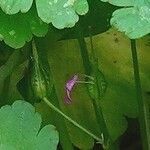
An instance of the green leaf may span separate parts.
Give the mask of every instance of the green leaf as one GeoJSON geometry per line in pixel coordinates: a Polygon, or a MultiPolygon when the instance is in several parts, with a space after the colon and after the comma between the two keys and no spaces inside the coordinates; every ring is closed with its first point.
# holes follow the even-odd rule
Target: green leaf
{"type": "Polygon", "coordinates": [[[88,9],[88,4],[86,0],[81,0],[83,1],[78,0],[74,1],[76,0],[36,0],[36,4],[38,15],[42,20],[43,21],[47,23],[52,23],[56,28],[61,29],[65,28],[66,27],[73,27],[75,24],[79,19],[78,13],[79,15],[83,15],[87,13],[88,9]]]}
{"type": "Polygon", "coordinates": [[[13,73],[12,73],[6,78],[5,79],[3,83],[3,87],[2,91],[0,91],[1,98],[0,96],[1,106],[3,105],[1,104],[9,104],[15,101],[15,100],[20,98],[21,100],[22,98],[22,97],[17,89],[17,83],[23,78],[25,69],[27,67],[27,63],[28,63],[26,60],[25,62],[17,66],[13,71],[13,73]]]}
{"type": "Polygon", "coordinates": [[[25,18],[28,23],[29,21],[29,27],[31,31],[32,34],[38,37],[43,37],[47,34],[48,30],[48,25],[46,23],[42,22],[42,21],[38,16],[35,9],[33,7],[32,10],[31,10],[26,14],[25,18]]]}
{"type": "Polygon", "coordinates": [[[24,101],[19,100],[14,102],[12,106],[7,105],[2,107],[0,110],[0,118],[1,122],[0,127],[0,135],[1,139],[0,143],[1,147],[4,150],[9,149],[22,150],[26,149],[34,150],[38,149],[40,150],[44,149],[47,150],[51,149],[52,150],[56,150],[59,139],[58,134],[54,126],[50,125],[47,125],[41,129],[40,130],[41,124],[41,116],[36,111],[35,113],[35,109],[31,104],[24,101]]]}
{"type": "MultiPolygon", "coordinates": [[[[132,64],[130,60],[129,45],[128,41],[117,32],[111,30],[101,35],[93,37],[93,43],[95,48],[97,52],[97,56],[99,60],[101,68],[105,76],[105,80],[107,81],[107,90],[104,97],[100,101],[101,106],[106,123],[109,133],[113,141],[117,140],[117,138],[123,134],[127,127],[127,122],[124,116],[132,118],[137,117],[138,113],[138,107],[136,99],[134,86],[133,75],[132,64]],[[117,37],[120,43],[115,43],[114,38],[117,37]],[[109,45],[108,46],[108,41],[111,41],[109,45]]],[[[86,87],[82,85],[76,86],[72,94],[73,101],[71,105],[64,105],[63,98],[65,93],[64,86],[66,82],[73,74],[78,73],[83,73],[84,69],[82,65],[82,60],[80,55],[79,46],[76,40],[70,40],[68,41],[62,41],[52,45],[49,49],[49,62],[51,63],[53,76],[55,80],[55,84],[57,92],[60,98],[60,104],[63,110],[67,114],[83,126],[91,131],[100,135],[92,104],[90,99],[88,95],[86,87]]],[[[87,137],[85,138],[86,135],[76,128],[68,123],[67,124],[70,134],[70,138],[74,145],[82,149],[90,149],[92,146],[92,142],[87,137]]],[[[148,63],[142,65],[141,68],[143,68],[146,64],[148,72],[148,63]]],[[[87,39],[87,43],[89,48],[91,47],[89,43],[89,39],[87,39]]],[[[143,69],[142,75],[143,73],[142,79],[146,75],[143,69]]],[[[149,77],[146,78],[147,83],[149,83],[149,77]]],[[[139,48],[143,51],[145,48],[139,48]]],[[[145,51],[146,53],[149,47],[145,51]]],[[[49,45],[49,43],[46,44],[49,45]]]]}
{"type": "Polygon", "coordinates": [[[117,28],[118,28],[118,30],[125,33],[129,38],[134,39],[139,38],[149,33],[150,33],[150,21],[149,17],[150,15],[150,11],[146,13],[146,9],[148,10],[147,6],[145,9],[145,11],[144,8],[140,11],[134,8],[126,8],[118,10],[113,13],[113,16],[111,20],[111,24],[117,28]],[[141,14],[141,13],[144,13],[142,17],[141,14]],[[142,12],[144,10],[145,12],[142,12]]]}
{"type": "Polygon", "coordinates": [[[25,42],[27,42],[31,40],[33,34],[37,36],[45,36],[48,30],[48,25],[42,22],[38,17],[34,9],[34,7],[32,10],[25,14],[8,15],[4,14],[1,10],[0,13],[0,27],[1,25],[0,32],[0,36],[2,41],[3,39],[5,43],[10,46],[17,49],[23,46],[24,46],[25,42]]]}
{"type": "MultiPolygon", "coordinates": [[[[47,58],[47,50],[45,47],[46,45],[44,41],[46,40],[42,39],[44,40],[39,39],[38,41],[36,38],[36,44],[38,55],[37,57],[34,52],[33,60],[30,62],[31,68],[31,74],[28,79],[25,77],[26,78],[22,84],[22,92],[25,97],[28,97],[29,100],[31,96],[32,98],[32,100],[36,101],[38,100],[34,98],[36,97],[32,97],[33,92],[33,89],[32,91],[32,95],[29,90],[30,88],[31,90],[31,78],[30,78],[32,75],[32,79],[37,73],[36,71],[35,73],[35,68],[32,69],[32,67],[39,67],[37,66],[39,66],[41,70],[39,70],[40,71],[44,71],[42,76],[44,77],[46,88],[46,96],[57,108],[61,108],[59,107],[59,103],[55,90],[55,86],[54,88],[51,74],[51,69],[49,66],[47,58]],[[26,81],[29,80],[29,84],[27,86],[26,81]],[[38,58],[38,62],[35,63],[35,59],[37,60],[38,58]],[[40,44],[40,45],[38,44],[39,42],[40,44]],[[53,89],[52,87],[53,85],[53,89]]],[[[43,102],[41,101],[42,102],[37,104],[40,106],[40,114],[43,114],[43,122],[46,124],[50,123],[56,126],[59,133],[61,147],[65,150],[73,150],[73,146],[69,138],[69,134],[67,130],[64,118],[48,107],[44,104],[41,109],[41,104],[43,104],[44,100],[43,102]],[[45,118],[46,118],[46,122],[45,123],[45,118]],[[42,108],[42,112],[41,110],[42,108]]],[[[55,43],[59,38],[60,37],[52,32],[51,32],[48,39],[45,41],[49,41],[51,43],[55,43]]],[[[37,70],[38,72],[38,68],[37,68],[37,70]]],[[[40,79],[36,78],[37,79],[39,80],[40,79]]],[[[40,92],[41,94],[41,91],[40,92]]]]}
{"type": "Polygon", "coordinates": [[[84,15],[88,12],[89,8],[87,1],[88,0],[75,0],[74,4],[74,8],[76,12],[80,15],[84,15]]]}
{"type": "Polygon", "coordinates": [[[78,38],[80,32],[82,32],[85,37],[89,36],[89,34],[94,35],[102,33],[106,31],[110,28],[110,23],[109,21],[111,17],[113,12],[115,11],[117,7],[109,4],[110,3],[104,3],[99,0],[94,0],[94,2],[93,4],[93,0],[88,0],[89,8],[89,10],[87,14],[81,17],[80,18],[78,22],[74,27],[70,29],[58,30],[55,29],[56,34],[57,33],[61,33],[63,35],[62,39],[71,39],[78,38]],[[90,26],[90,31],[89,29],[90,26]],[[100,15],[97,15],[98,14],[100,15]],[[101,21],[98,21],[99,20],[101,21]]]}
{"type": "MultiPolygon", "coordinates": [[[[0,67],[0,106],[14,102],[14,100],[18,99],[22,99],[22,97],[18,91],[16,86],[17,84],[23,77],[28,63],[27,58],[29,46],[27,46],[19,50],[14,50],[14,53],[12,49],[9,49],[11,53],[12,52],[13,52],[9,57],[7,61],[0,67]]],[[[3,50],[6,52],[6,49],[3,50]]],[[[8,46],[6,47],[8,48],[8,46]]]]}
{"type": "MultiPolygon", "coordinates": [[[[58,114],[54,111],[48,107],[49,106],[45,104],[44,101],[40,103],[38,103],[37,107],[36,107],[42,116],[43,120],[43,123],[46,124],[50,123],[56,126],[57,129],[59,133],[59,141],[63,150],[74,150],[74,148],[71,142],[69,135],[69,133],[66,126],[66,120],[64,120],[64,118],[59,114],[58,114]]],[[[56,107],[60,109],[59,103],[54,87],[50,97],[51,101],[56,107]]]]}
{"type": "Polygon", "coordinates": [[[0,67],[0,83],[13,72],[13,69],[14,71],[16,67],[17,69],[18,63],[20,63],[21,62],[20,57],[20,51],[16,51],[16,49],[10,56],[6,63],[0,67]]]}
{"type": "MultiPolygon", "coordinates": [[[[81,64],[82,60],[80,55],[80,51],[77,44],[74,40],[70,40],[69,42],[67,41],[58,42],[51,46],[49,50],[49,55],[48,53],[49,58],[50,66],[52,70],[52,73],[57,96],[58,96],[60,108],[61,108],[63,112],[69,116],[74,120],[90,131],[96,135],[100,137],[100,132],[99,132],[97,123],[95,119],[95,116],[92,104],[90,99],[87,93],[86,92],[86,87],[82,86],[82,85],[75,89],[72,96],[73,100],[72,104],[68,105],[64,103],[65,91],[64,89],[66,82],[73,74],[78,73],[83,73],[83,68],[81,64]],[[75,65],[77,67],[72,67],[75,65]],[[71,51],[68,50],[71,49],[71,51]]],[[[73,144],[80,149],[92,149],[92,148],[94,144],[94,140],[75,126],[66,121],[66,123],[70,139],[73,144]]]]}
{"type": "MultiPolygon", "coordinates": [[[[103,71],[103,73],[107,82],[107,90],[104,96],[100,101],[100,103],[105,120],[108,131],[110,136],[113,141],[117,140],[119,136],[121,136],[125,131],[127,127],[127,122],[125,116],[132,118],[137,117],[138,113],[138,106],[136,98],[134,85],[133,74],[132,63],[130,60],[131,58],[129,45],[129,41],[118,32],[111,30],[109,30],[109,31],[102,35],[97,36],[93,37],[93,42],[94,46],[96,49],[97,55],[95,55],[99,58],[100,66],[103,71]],[[119,42],[115,44],[115,38],[117,38],[119,42]],[[108,46],[108,41],[110,41],[110,43],[108,46]]],[[[142,74],[146,74],[143,71],[142,74]]],[[[141,51],[143,50],[142,48],[141,51]]]]}
{"type": "MultiPolygon", "coordinates": [[[[111,21],[111,25],[115,26],[118,30],[125,33],[129,38],[134,39],[139,38],[145,35],[150,33],[150,1],[146,0],[145,1],[141,0],[137,0],[135,1],[134,2],[133,7],[128,8],[124,8],[117,10],[113,13],[111,21]]],[[[116,0],[116,5],[120,4],[118,0],[118,3],[116,0]]]]}
{"type": "Polygon", "coordinates": [[[33,0],[0,0],[0,5],[1,9],[7,14],[11,14],[9,15],[14,14],[15,14],[19,12],[20,11],[23,13],[25,13],[31,8],[33,0]]]}

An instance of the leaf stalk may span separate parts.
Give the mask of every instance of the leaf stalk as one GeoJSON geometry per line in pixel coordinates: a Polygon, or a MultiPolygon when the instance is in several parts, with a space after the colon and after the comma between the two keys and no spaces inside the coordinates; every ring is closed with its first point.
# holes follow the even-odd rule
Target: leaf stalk
{"type": "Polygon", "coordinates": [[[83,127],[79,124],[64,113],[56,107],[45,97],[43,99],[46,104],[52,109],[63,117],[75,126],[77,127],[87,134],[91,137],[93,138],[101,144],[103,144],[103,137],[102,139],[98,137],[83,127]]]}
{"type": "Polygon", "coordinates": [[[139,109],[139,119],[140,129],[141,137],[143,145],[143,149],[146,150],[150,150],[150,123],[149,118],[150,114],[148,106],[148,103],[145,101],[144,100],[142,94],[141,80],[140,77],[139,64],[138,60],[136,44],[136,40],[131,40],[131,47],[132,57],[134,73],[135,85],[136,91],[136,95],[138,103],[139,109]]]}

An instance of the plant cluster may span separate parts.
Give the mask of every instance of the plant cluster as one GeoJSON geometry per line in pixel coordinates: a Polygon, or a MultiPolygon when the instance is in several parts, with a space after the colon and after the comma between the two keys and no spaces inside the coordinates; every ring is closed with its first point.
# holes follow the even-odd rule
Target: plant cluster
{"type": "Polygon", "coordinates": [[[140,125],[140,131],[143,149],[150,150],[150,111],[148,102],[143,100],[142,88],[141,84],[136,40],[150,33],[150,0],[53,0],[0,0],[0,51],[2,58],[0,58],[0,106],[1,104],[0,113],[0,149],[5,150],[43,150],[55,150],[59,147],[64,150],[73,150],[75,146],[81,149],[91,149],[97,143],[101,145],[104,150],[114,149],[115,150],[120,149],[116,143],[120,136],[124,133],[127,128],[127,122],[124,116],[131,117],[137,117],[140,125]],[[132,56],[134,80],[134,84],[126,83],[118,81],[118,85],[116,85],[117,80],[112,77],[105,76],[100,66],[101,62],[94,44],[93,35],[100,34],[106,32],[110,27],[114,27],[125,34],[129,38],[132,56]],[[65,40],[72,41],[69,39],[76,39],[79,51],[74,51],[70,49],[62,51],[53,51],[54,45],[57,45],[60,41],[65,40]],[[46,105],[39,109],[50,109],[50,114],[44,113],[45,110],[35,110],[40,105],[46,105]],[[41,115],[38,112],[43,112],[46,121],[42,123],[41,115]],[[85,38],[87,37],[89,40],[89,46],[85,38]],[[76,94],[78,95],[74,97],[74,89],[76,94]],[[120,96],[115,93],[119,91],[120,96]],[[77,98],[81,99],[82,96],[82,101],[77,100],[77,98]],[[113,96],[108,98],[108,94],[113,96]]]}

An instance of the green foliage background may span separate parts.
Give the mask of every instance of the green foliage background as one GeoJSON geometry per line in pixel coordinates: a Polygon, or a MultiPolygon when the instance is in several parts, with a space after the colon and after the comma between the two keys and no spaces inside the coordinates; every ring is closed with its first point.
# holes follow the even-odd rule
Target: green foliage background
{"type": "MultiPolygon", "coordinates": [[[[124,35],[114,30],[110,30],[103,34],[94,37],[94,46],[97,53],[99,57],[100,67],[105,76],[108,83],[108,88],[106,93],[104,97],[101,101],[102,110],[104,114],[105,119],[109,132],[111,136],[114,141],[121,135],[123,134],[127,127],[125,116],[129,117],[134,118],[138,116],[138,111],[137,102],[135,96],[135,90],[134,86],[133,73],[129,41],[124,35]]],[[[54,76],[57,93],[60,97],[59,103],[64,111],[88,129],[93,131],[94,133],[98,134],[98,128],[95,121],[95,117],[92,105],[86,90],[85,86],[78,87],[74,93],[73,100],[73,104],[70,106],[64,106],[63,102],[64,92],[64,85],[66,80],[73,74],[77,72],[84,72],[82,64],[82,60],[80,55],[79,46],[76,40],[69,41],[58,42],[49,48],[49,46],[46,47],[49,51],[49,57],[50,63],[53,67],[52,71],[54,76]]],[[[150,71],[148,66],[149,62],[149,46],[147,45],[149,41],[149,37],[146,37],[138,41],[138,48],[140,59],[141,76],[143,88],[143,95],[145,100],[149,100],[149,96],[146,94],[150,86],[149,87],[150,80],[150,71]]],[[[72,140],[74,144],[82,149],[88,149],[93,146],[88,137],[84,138],[86,136],[79,130],[69,124],[66,125],[68,129],[72,140]]],[[[89,44],[89,40],[87,37],[87,44],[89,44]]]]}
{"type": "MultiPolygon", "coordinates": [[[[65,1],[63,0],[59,7],[60,12],[57,12],[57,2],[53,5],[55,9],[49,10],[52,8],[45,3],[51,2],[50,0],[44,1],[37,1],[31,6],[32,1],[29,0],[25,8],[22,8],[24,0],[20,5],[16,4],[12,10],[8,8],[2,3],[0,3],[2,10],[0,10],[0,38],[1,42],[0,49],[1,54],[0,59],[1,64],[0,71],[0,97],[1,105],[11,103],[17,99],[24,99],[32,102],[33,97],[29,88],[28,82],[24,81],[28,70],[29,59],[30,42],[34,35],[38,37],[45,37],[37,39],[40,50],[43,55],[48,51],[48,59],[54,82],[54,89],[51,95],[51,101],[83,126],[99,136],[101,134],[99,130],[93,107],[89,96],[85,86],[80,86],[76,88],[73,94],[73,103],[70,105],[65,105],[63,101],[65,92],[64,87],[66,80],[76,73],[84,73],[84,69],[78,42],[74,39],[79,37],[79,31],[85,36],[89,36],[89,26],[92,26],[92,35],[99,34],[93,37],[94,47],[95,50],[99,59],[99,67],[104,74],[109,85],[104,98],[100,101],[105,121],[110,135],[114,143],[122,134],[123,134],[127,127],[127,122],[125,117],[134,118],[138,117],[138,110],[135,92],[130,47],[130,43],[129,39],[112,28],[103,34],[110,26],[109,22],[120,30],[126,33],[131,38],[138,38],[149,33],[149,26],[147,18],[149,16],[149,11],[143,13],[146,19],[142,21],[139,10],[133,14],[133,10],[137,8],[148,7],[149,9],[149,1],[143,1],[142,5],[129,4],[129,0],[124,5],[120,0],[120,3],[111,3],[120,6],[131,6],[131,8],[123,8],[119,9],[116,7],[96,0],[94,4],[89,0],[89,8],[86,0],[78,1],[70,8],[66,8],[62,7],[65,1]],[[80,20],[75,26],[75,24],[79,19],[79,15],[83,15],[87,13],[88,9],[90,9],[89,13],[85,16],[80,16],[80,20]],[[140,21],[140,27],[135,25],[136,21],[140,21]],[[71,29],[62,29],[66,27],[74,27],[71,29]],[[113,11],[113,19],[109,20],[113,11]],[[51,22],[56,28],[64,30],[58,30],[51,25],[51,22]],[[56,15],[57,13],[61,13],[61,17],[56,15]],[[126,18],[126,14],[130,14],[130,17],[126,18]],[[131,22],[133,17],[135,22],[131,22]],[[123,14],[125,18],[121,19],[123,14]],[[10,47],[6,46],[5,44],[9,45],[10,47]],[[106,10],[104,14],[102,13],[106,10]],[[13,48],[18,50],[11,49],[13,48]]],[[[73,150],[72,142],[77,147],[81,149],[88,149],[92,148],[94,144],[94,140],[50,110],[43,102],[36,105],[36,107],[42,115],[44,119],[44,124],[50,123],[55,125],[60,134],[60,142],[64,150],[73,150]]],[[[148,102],[149,96],[150,82],[149,55],[150,39],[148,35],[136,41],[140,60],[140,67],[144,100],[148,102]]],[[[85,38],[88,48],[90,55],[90,45],[89,38],[85,38]]]]}
{"type": "MultiPolygon", "coordinates": [[[[101,101],[102,108],[108,129],[113,140],[115,141],[119,136],[123,134],[127,127],[125,116],[133,118],[137,117],[138,115],[137,103],[135,97],[134,83],[133,78],[133,74],[129,41],[124,35],[120,33],[113,29],[112,29],[100,35],[94,36],[94,47],[99,57],[100,61],[99,65],[101,69],[105,76],[108,83],[108,88],[104,98],[101,101]]],[[[58,98],[52,97],[52,100],[55,104],[58,99],[61,108],[75,120],[85,127],[90,130],[94,133],[98,135],[99,132],[92,105],[86,89],[83,85],[76,88],[73,94],[73,101],[72,105],[65,106],[63,102],[64,94],[64,85],[67,79],[73,74],[77,72],[84,73],[81,56],[80,53],[79,46],[76,40],[64,40],[66,41],[54,42],[50,42],[54,44],[47,43],[46,48],[49,54],[49,61],[55,81],[57,97],[58,98]]],[[[51,111],[49,109],[42,101],[37,107],[40,113],[43,114],[44,124],[51,123],[55,125],[59,129],[60,135],[63,134],[61,137],[65,134],[66,140],[62,139],[64,147],[69,149],[67,145],[69,141],[75,143],[73,144],[82,149],[90,149],[93,145],[93,140],[84,133],[75,127],[63,120],[58,121],[59,116],[51,111]],[[65,128],[66,125],[66,133],[62,132],[65,128]],[[66,134],[70,134],[67,137],[66,134]]],[[[140,60],[140,64],[141,76],[143,88],[143,95],[145,100],[149,100],[149,95],[147,94],[149,90],[150,75],[149,72],[150,72],[148,64],[149,64],[149,36],[139,39],[137,44],[140,60]]],[[[14,73],[10,74],[11,81],[7,88],[7,92],[1,94],[8,96],[8,99],[12,101],[21,97],[17,91],[16,86],[17,82],[21,79],[19,72],[19,68],[23,71],[21,66],[18,66],[14,73]],[[16,83],[11,84],[12,81],[16,83]],[[8,95],[14,95],[12,97],[8,95]]],[[[89,39],[87,38],[87,44],[90,48],[89,39]]]]}

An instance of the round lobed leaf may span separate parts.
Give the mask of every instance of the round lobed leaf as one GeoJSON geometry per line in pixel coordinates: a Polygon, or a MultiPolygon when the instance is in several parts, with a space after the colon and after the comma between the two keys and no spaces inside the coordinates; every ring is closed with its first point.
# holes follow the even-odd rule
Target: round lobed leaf
{"type": "Polygon", "coordinates": [[[89,8],[89,6],[87,0],[76,0],[74,4],[74,8],[76,12],[80,15],[84,15],[88,12],[89,8]]]}
{"type": "Polygon", "coordinates": [[[150,12],[147,12],[146,14],[146,8],[143,13],[142,9],[141,12],[134,8],[121,8],[123,9],[116,10],[113,14],[113,16],[111,20],[111,24],[117,28],[118,28],[118,30],[125,33],[129,38],[134,39],[139,38],[149,33],[150,33],[150,20],[148,16],[150,16],[150,12]]]}
{"type": "Polygon", "coordinates": [[[0,5],[1,9],[7,14],[11,14],[10,15],[18,13],[20,10],[22,13],[26,13],[31,7],[33,2],[33,0],[0,0],[0,5]]]}
{"type": "Polygon", "coordinates": [[[47,23],[52,23],[56,28],[61,29],[62,29],[66,27],[73,27],[75,24],[79,19],[78,13],[79,15],[83,15],[87,13],[89,8],[88,9],[88,5],[87,0],[67,0],[36,0],[36,4],[38,15],[42,20],[43,21],[47,23]]]}
{"type": "Polygon", "coordinates": [[[8,45],[16,49],[21,47],[24,46],[25,42],[27,42],[31,40],[32,38],[32,34],[33,34],[37,36],[45,36],[48,30],[48,25],[42,22],[38,17],[35,10],[33,9],[28,12],[29,13],[24,14],[8,15],[7,15],[1,11],[0,12],[0,33],[0,39],[3,40],[8,45]]]}
{"type": "Polygon", "coordinates": [[[40,114],[36,113],[34,108],[31,104],[24,101],[19,100],[14,102],[12,106],[7,105],[2,107],[0,110],[0,118],[1,122],[0,127],[0,138],[1,136],[0,144],[0,148],[4,150],[8,149],[13,150],[28,150],[26,149],[35,150],[42,150],[44,147],[44,150],[56,150],[57,146],[59,140],[58,133],[55,129],[55,127],[51,125],[48,125],[41,129],[40,130],[41,124],[41,118],[40,114]]]}
{"type": "Polygon", "coordinates": [[[120,0],[102,0],[102,1],[111,3],[112,4],[118,6],[134,6],[132,7],[119,9],[114,12],[111,20],[111,24],[117,28],[118,28],[118,30],[125,33],[129,38],[134,39],[139,38],[145,35],[150,33],[150,1],[148,0],[124,0],[126,1],[120,0]]]}

